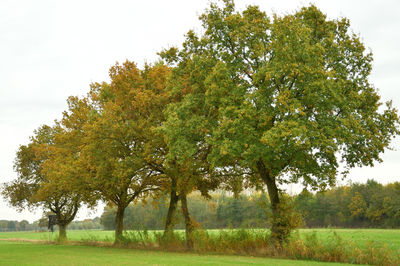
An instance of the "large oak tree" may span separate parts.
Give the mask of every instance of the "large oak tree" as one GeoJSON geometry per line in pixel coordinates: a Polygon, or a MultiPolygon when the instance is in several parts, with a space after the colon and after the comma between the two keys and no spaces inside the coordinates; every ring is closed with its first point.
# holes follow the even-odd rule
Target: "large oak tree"
{"type": "Polygon", "coordinates": [[[253,173],[254,183],[262,182],[267,188],[272,207],[272,238],[280,242],[288,237],[288,221],[282,213],[279,184],[300,182],[315,189],[334,184],[338,173],[339,162],[348,169],[364,165],[372,166],[395,135],[399,133],[397,111],[388,103],[383,107],[376,89],[368,80],[371,70],[372,54],[366,50],[359,37],[351,32],[347,18],[329,20],[316,6],[305,7],[292,14],[268,16],[256,6],[249,6],[242,12],[236,12],[233,0],[224,0],[222,6],[214,4],[200,17],[203,27],[201,35],[191,31],[187,35],[181,49],[172,48],[161,53],[162,58],[174,67],[169,88],[171,93],[182,99],[168,108],[168,119],[164,127],[172,154],[183,160],[195,156],[206,144],[212,148],[206,159],[216,168],[230,169],[236,167],[253,173]]]}

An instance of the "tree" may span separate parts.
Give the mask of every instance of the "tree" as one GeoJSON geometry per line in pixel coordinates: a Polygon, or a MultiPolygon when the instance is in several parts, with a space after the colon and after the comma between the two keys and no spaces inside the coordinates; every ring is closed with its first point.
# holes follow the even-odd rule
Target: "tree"
{"type": "Polygon", "coordinates": [[[356,192],[355,191],[355,195],[351,198],[351,201],[348,207],[351,212],[352,217],[357,218],[363,218],[365,214],[367,205],[366,204],[365,200],[363,198],[360,193],[356,192]]]}
{"type": "Polygon", "coordinates": [[[8,221],[7,227],[8,231],[16,231],[16,227],[17,221],[8,221]]]}
{"type": "Polygon", "coordinates": [[[74,218],[82,202],[86,202],[84,195],[88,192],[83,192],[77,182],[82,172],[82,168],[78,166],[77,149],[66,135],[69,135],[62,127],[60,123],[56,123],[56,125],[52,127],[45,125],[36,130],[29,144],[20,146],[15,162],[14,168],[18,175],[17,179],[6,184],[3,189],[2,193],[9,201],[11,205],[22,211],[25,207],[32,208],[41,207],[46,211],[52,212],[56,215],[59,228],[59,241],[66,241],[66,227],[74,218]]]}
{"type": "Polygon", "coordinates": [[[145,70],[139,70],[133,62],[126,61],[121,65],[117,64],[109,69],[111,83],[104,82],[92,84],[92,88],[87,99],[81,100],[87,102],[92,110],[90,122],[85,125],[85,146],[82,151],[93,176],[90,180],[93,190],[97,192],[104,201],[114,204],[117,208],[115,218],[115,239],[116,243],[122,239],[124,212],[128,205],[139,198],[158,191],[165,185],[165,174],[148,165],[149,150],[154,151],[152,144],[159,139],[153,139],[151,125],[148,121],[153,116],[162,116],[162,110],[153,110],[151,102],[156,101],[159,106],[162,102],[158,103],[159,98],[152,98],[152,94],[161,88],[159,82],[165,79],[166,66],[146,66],[145,70]]]}
{"type": "Polygon", "coordinates": [[[21,231],[27,231],[29,226],[29,222],[26,220],[21,220],[23,221],[19,222],[19,226],[21,231]]]}
{"type": "Polygon", "coordinates": [[[102,213],[100,222],[106,231],[107,230],[115,230],[115,213],[113,209],[111,207],[107,206],[105,207],[104,208],[103,213],[102,213]]]}
{"type": "Polygon", "coordinates": [[[347,170],[355,166],[367,165],[372,166],[375,161],[381,161],[380,156],[393,137],[399,133],[399,117],[389,101],[382,109],[379,95],[368,79],[371,70],[372,54],[366,51],[358,36],[350,32],[348,19],[330,20],[315,6],[304,7],[293,14],[269,17],[256,6],[250,6],[241,13],[236,11],[232,0],[224,0],[222,7],[214,4],[200,17],[204,29],[199,37],[193,30],[188,33],[181,49],[173,48],[162,52],[161,57],[174,67],[169,88],[172,94],[182,100],[170,106],[167,111],[168,119],[165,125],[171,152],[182,160],[193,157],[203,145],[210,145],[211,151],[207,158],[214,168],[238,167],[250,170],[253,184],[263,183],[267,188],[272,208],[272,239],[278,243],[287,239],[290,220],[286,218],[281,206],[279,184],[300,182],[314,189],[324,188],[335,183],[340,158],[347,170]]]}

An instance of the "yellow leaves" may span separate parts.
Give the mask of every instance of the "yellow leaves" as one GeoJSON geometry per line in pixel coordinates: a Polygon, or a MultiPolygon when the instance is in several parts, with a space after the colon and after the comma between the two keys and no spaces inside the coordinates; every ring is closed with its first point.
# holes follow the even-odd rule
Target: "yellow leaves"
{"type": "Polygon", "coordinates": [[[283,106],[288,106],[288,100],[290,96],[290,92],[287,90],[283,90],[285,91],[281,91],[281,93],[277,96],[276,100],[277,98],[277,103],[278,103],[283,106]]]}
{"type": "Polygon", "coordinates": [[[366,209],[367,205],[362,196],[359,192],[355,192],[355,196],[353,196],[349,205],[350,206],[348,206],[351,212],[353,217],[360,217],[365,214],[366,209]]]}

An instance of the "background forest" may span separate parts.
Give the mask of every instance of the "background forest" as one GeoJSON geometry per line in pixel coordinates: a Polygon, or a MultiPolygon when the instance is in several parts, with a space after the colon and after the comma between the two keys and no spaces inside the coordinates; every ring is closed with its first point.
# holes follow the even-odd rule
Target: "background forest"
{"type": "MultiPolygon", "coordinates": [[[[301,193],[292,197],[297,212],[301,214],[304,227],[312,228],[317,227],[373,228],[400,228],[400,182],[383,185],[373,180],[369,180],[366,184],[355,183],[347,186],[341,186],[319,193],[311,193],[305,190],[301,193]]],[[[253,193],[242,194],[236,197],[221,191],[213,194],[210,199],[206,199],[200,195],[195,193],[188,196],[188,205],[198,226],[206,229],[225,228],[264,228],[269,226],[267,213],[269,202],[266,194],[257,192],[253,193]]],[[[125,212],[124,225],[125,229],[163,229],[168,208],[168,200],[166,196],[156,200],[150,200],[146,203],[140,202],[130,204],[125,212]]],[[[73,221],[68,228],[74,230],[85,230],[96,229],[115,230],[115,208],[106,206],[101,217],[79,221],[73,221]]],[[[25,220],[19,221],[0,220],[0,231],[19,231],[42,230],[47,228],[47,217],[31,223],[25,220]]],[[[184,229],[184,222],[179,214],[175,218],[175,228],[184,229]]]]}
{"type": "MultiPolygon", "coordinates": [[[[373,180],[369,180],[366,184],[352,184],[348,186],[342,186],[314,194],[305,190],[301,193],[292,197],[296,210],[303,217],[303,227],[335,227],[358,228],[372,227],[385,228],[400,228],[400,182],[383,185],[373,180]]],[[[237,228],[243,227],[248,228],[263,228],[269,226],[267,212],[269,203],[267,195],[262,193],[244,194],[234,197],[222,193],[216,194],[209,200],[202,198],[198,193],[188,197],[188,204],[195,220],[202,227],[207,229],[232,227],[237,228]]],[[[167,211],[166,200],[161,199],[157,202],[149,202],[145,204],[131,204],[125,214],[126,228],[139,229],[137,228],[158,229],[163,229],[163,219],[167,211]],[[155,203],[156,208],[152,207],[155,203]]],[[[114,226],[115,209],[106,207],[101,217],[101,223],[105,229],[111,230],[114,226]]],[[[184,228],[183,220],[177,220],[177,228],[184,228]]]]}

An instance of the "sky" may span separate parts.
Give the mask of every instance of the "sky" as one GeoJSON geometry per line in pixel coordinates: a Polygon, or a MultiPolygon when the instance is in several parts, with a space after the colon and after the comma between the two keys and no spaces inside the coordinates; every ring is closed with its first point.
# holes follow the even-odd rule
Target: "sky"
{"type": "MultiPolygon", "coordinates": [[[[52,124],[67,108],[66,100],[68,96],[83,96],[88,92],[90,82],[108,81],[108,69],[117,62],[128,60],[134,61],[139,65],[157,60],[157,52],[163,49],[181,44],[185,33],[192,29],[199,31],[201,27],[198,17],[209,4],[208,0],[189,1],[185,0],[107,1],[90,1],[0,0],[0,183],[8,182],[16,178],[17,174],[13,170],[13,163],[18,146],[27,144],[34,130],[43,124],[52,124]]],[[[311,1],[330,18],[346,17],[350,20],[351,28],[374,54],[373,71],[370,78],[384,101],[392,100],[395,108],[400,109],[400,50],[398,45],[400,41],[400,1],[392,0],[353,0],[319,1],[311,1]]],[[[372,178],[382,183],[400,181],[400,141],[396,138],[390,146],[394,149],[386,151],[382,158],[384,162],[374,166],[352,169],[347,179],[340,182],[363,182],[372,178]]],[[[236,0],[236,5],[240,11],[248,5],[257,5],[269,15],[290,13],[304,6],[310,5],[310,1],[283,0],[236,0]]],[[[41,217],[41,209],[34,212],[24,211],[20,213],[8,206],[5,200],[0,195],[0,219],[33,221],[41,217]]],[[[77,219],[91,218],[101,215],[103,204],[92,212],[84,209],[79,212],[77,219]]]]}

